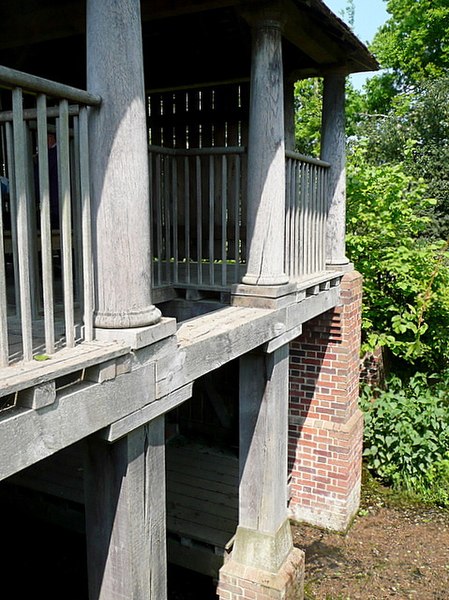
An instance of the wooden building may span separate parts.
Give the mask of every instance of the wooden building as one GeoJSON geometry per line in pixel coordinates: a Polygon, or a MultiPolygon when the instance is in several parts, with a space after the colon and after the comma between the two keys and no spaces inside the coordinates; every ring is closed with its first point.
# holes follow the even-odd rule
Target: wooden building
{"type": "Polygon", "coordinates": [[[84,507],[90,600],[167,599],[167,560],[215,576],[221,600],[301,597],[304,556],[292,544],[289,517],[344,528],[357,508],[360,474],[361,423],[357,400],[360,279],[345,256],[345,172],[344,87],[347,74],[377,69],[376,61],[342,21],[319,0],[3,0],[0,10],[0,163],[2,180],[0,242],[4,259],[0,263],[0,477],[3,487],[19,486],[62,498],[84,507]],[[293,83],[307,77],[324,77],[321,157],[311,158],[295,153],[293,83]],[[48,133],[56,137],[56,171],[48,144],[48,133]]]}

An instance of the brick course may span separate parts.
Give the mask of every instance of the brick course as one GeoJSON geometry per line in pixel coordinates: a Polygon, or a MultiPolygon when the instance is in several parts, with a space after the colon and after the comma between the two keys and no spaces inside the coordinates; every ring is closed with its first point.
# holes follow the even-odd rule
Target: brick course
{"type": "Polygon", "coordinates": [[[290,553],[284,564],[276,574],[245,566],[229,559],[220,570],[217,592],[219,600],[298,600],[303,597],[304,565],[304,553],[295,547],[290,553]]]}
{"type": "Polygon", "coordinates": [[[341,305],[304,324],[302,335],[290,344],[289,471],[290,493],[289,509],[290,517],[297,521],[301,521],[341,531],[346,529],[358,508],[360,492],[363,421],[358,405],[360,362],[360,347],[362,279],[359,273],[353,272],[344,275],[341,286],[341,305]]]}

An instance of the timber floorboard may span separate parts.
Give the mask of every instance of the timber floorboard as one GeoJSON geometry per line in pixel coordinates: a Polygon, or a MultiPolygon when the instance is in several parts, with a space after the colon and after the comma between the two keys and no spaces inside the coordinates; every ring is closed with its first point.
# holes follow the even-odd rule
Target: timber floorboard
{"type": "MultiPolygon", "coordinates": [[[[181,436],[166,444],[167,533],[169,562],[193,570],[215,578],[232,545],[232,540],[238,524],[238,458],[230,451],[211,447],[186,440],[181,436]]],[[[82,462],[83,442],[71,446],[9,478],[10,483],[82,505],[83,501],[83,467],[82,462]]]]}

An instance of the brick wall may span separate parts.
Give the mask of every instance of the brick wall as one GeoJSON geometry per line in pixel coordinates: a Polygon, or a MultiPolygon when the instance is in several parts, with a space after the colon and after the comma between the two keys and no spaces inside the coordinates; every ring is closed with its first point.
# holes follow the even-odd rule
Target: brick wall
{"type": "Polygon", "coordinates": [[[217,593],[219,600],[299,600],[303,598],[304,586],[304,553],[294,547],[279,571],[275,574],[242,565],[231,560],[226,562],[220,571],[217,593]]]}
{"type": "Polygon", "coordinates": [[[290,344],[289,471],[290,494],[289,509],[291,518],[335,530],[345,530],[358,509],[360,492],[363,421],[358,405],[360,362],[360,343],[362,278],[356,271],[343,276],[341,291],[341,305],[304,324],[302,335],[290,344]]]}

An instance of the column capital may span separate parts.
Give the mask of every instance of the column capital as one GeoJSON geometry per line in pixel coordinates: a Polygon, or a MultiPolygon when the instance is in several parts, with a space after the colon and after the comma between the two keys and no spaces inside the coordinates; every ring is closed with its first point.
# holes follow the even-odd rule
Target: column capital
{"type": "Polygon", "coordinates": [[[255,29],[271,28],[283,31],[285,24],[285,18],[282,11],[280,2],[273,3],[267,3],[242,10],[241,14],[250,26],[255,29]]]}

